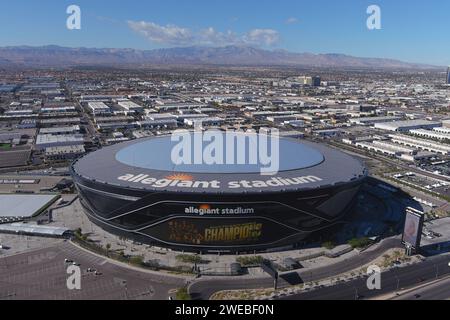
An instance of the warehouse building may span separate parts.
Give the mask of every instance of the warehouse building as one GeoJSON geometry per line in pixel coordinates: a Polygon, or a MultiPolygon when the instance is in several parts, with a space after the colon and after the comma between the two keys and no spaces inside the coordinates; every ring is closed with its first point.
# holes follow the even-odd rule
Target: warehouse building
{"type": "Polygon", "coordinates": [[[435,131],[420,129],[416,130],[410,130],[410,133],[416,136],[433,139],[442,140],[450,140],[450,133],[444,133],[435,131]]]}
{"type": "Polygon", "coordinates": [[[125,101],[119,101],[118,104],[123,110],[130,112],[141,112],[143,109],[143,107],[133,102],[128,100],[123,100],[125,101]]]}
{"type": "Polygon", "coordinates": [[[54,161],[58,161],[73,160],[79,157],[85,153],[85,149],[83,145],[72,145],[70,146],[65,146],[49,147],[45,149],[45,158],[48,160],[54,161]]]}
{"type": "Polygon", "coordinates": [[[36,139],[36,150],[39,150],[43,151],[47,148],[54,147],[69,146],[80,145],[84,145],[84,139],[82,135],[57,135],[43,134],[39,134],[36,139]]]}
{"type": "Polygon", "coordinates": [[[389,122],[398,121],[402,119],[401,117],[393,116],[381,116],[379,117],[370,117],[354,118],[349,120],[350,123],[358,125],[368,126],[373,125],[377,123],[382,123],[389,122]]]}
{"type": "Polygon", "coordinates": [[[88,107],[90,111],[94,116],[97,115],[101,114],[110,113],[111,110],[110,109],[104,102],[89,102],[88,105],[88,107]]]}
{"type": "Polygon", "coordinates": [[[392,141],[399,144],[409,146],[423,150],[433,152],[444,155],[450,155],[450,145],[448,145],[423,139],[408,136],[404,135],[389,135],[392,141]]]}
{"type": "Polygon", "coordinates": [[[388,131],[397,132],[406,132],[411,130],[420,129],[431,129],[441,126],[441,122],[430,121],[426,120],[409,120],[405,121],[397,121],[391,122],[377,123],[373,126],[377,129],[388,131]]]}
{"type": "Polygon", "coordinates": [[[40,129],[40,131],[39,133],[44,135],[46,134],[57,135],[68,134],[72,134],[79,133],[80,131],[80,126],[78,125],[74,125],[72,126],[58,127],[44,128],[40,129]]]}

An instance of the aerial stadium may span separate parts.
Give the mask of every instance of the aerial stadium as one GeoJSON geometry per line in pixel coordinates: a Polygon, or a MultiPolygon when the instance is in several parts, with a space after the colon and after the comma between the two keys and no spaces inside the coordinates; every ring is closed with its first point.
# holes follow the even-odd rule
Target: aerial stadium
{"type": "MultiPolygon", "coordinates": [[[[279,155],[276,172],[265,172],[262,163],[248,161],[241,163],[231,160],[252,158],[251,137],[243,133],[233,133],[230,138],[246,142],[244,153],[240,154],[236,143],[234,147],[212,152],[218,158],[210,163],[201,162],[173,161],[178,142],[171,136],[160,136],[135,140],[100,149],[79,159],[72,164],[71,171],[82,205],[90,220],[108,232],[144,243],[180,250],[199,252],[244,252],[293,247],[313,233],[322,232],[341,222],[350,209],[367,174],[366,168],[357,160],[341,152],[323,145],[300,140],[280,137],[276,149],[279,155]],[[228,161],[217,161],[221,156],[228,161]]],[[[197,158],[198,151],[194,145],[189,152],[178,153],[181,158],[187,153],[197,158]]],[[[221,133],[223,139],[229,137],[229,133],[221,133]]],[[[189,132],[190,137],[195,141],[195,133],[189,132]]]]}

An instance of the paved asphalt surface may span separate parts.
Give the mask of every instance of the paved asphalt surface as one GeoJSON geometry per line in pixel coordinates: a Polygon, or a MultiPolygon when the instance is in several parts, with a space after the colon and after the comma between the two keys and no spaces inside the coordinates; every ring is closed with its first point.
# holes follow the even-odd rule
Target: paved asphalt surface
{"type": "MultiPolygon", "coordinates": [[[[54,246],[16,255],[0,258],[0,300],[17,299],[62,300],[131,299],[135,300],[146,299],[168,300],[170,290],[184,286],[185,280],[157,274],[142,272],[114,264],[105,259],[78,248],[66,242],[54,246]],[[68,291],[66,284],[67,276],[64,259],[71,259],[81,264],[82,276],[82,290],[68,291]],[[86,268],[94,268],[103,273],[98,276],[87,272],[86,268]]],[[[339,300],[365,299],[424,284],[428,281],[450,274],[450,255],[432,257],[419,264],[395,269],[382,274],[382,291],[369,291],[366,286],[366,279],[363,278],[331,287],[326,287],[279,299],[304,300],[339,300]]],[[[329,267],[325,267],[314,271],[314,273],[305,272],[284,275],[279,286],[312,281],[351,270],[371,261],[385,250],[398,244],[398,239],[389,239],[381,243],[375,250],[364,252],[356,259],[350,259],[329,267]]],[[[236,279],[203,279],[191,285],[190,291],[196,299],[208,299],[212,293],[225,289],[237,289],[271,287],[273,283],[270,278],[250,279],[234,278],[236,279]]],[[[449,281],[447,279],[435,285],[418,289],[423,299],[449,299],[449,281]]]]}
{"type": "Polygon", "coordinates": [[[0,258],[0,300],[111,300],[167,300],[170,290],[181,287],[186,283],[183,279],[142,272],[111,263],[104,258],[92,254],[76,247],[70,243],[63,242],[51,247],[16,255],[0,258]],[[73,260],[81,264],[82,277],[81,284],[81,290],[68,290],[66,284],[68,276],[67,271],[67,266],[64,262],[65,258],[73,260]],[[87,272],[87,268],[93,268],[102,273],[98,276],[87,272]]]}
{"type": "Polygon", "coordinates": [[[442,280],[436,283],[433,283],[414,290],[391,300],[450,300],[450,277],[442,280]]]}
{"type": "MultiPolygon", "coordinates": [[[[381,280],[381,290],[368,290],[366,283],[366,277],[345,283],[339,284],[335,286],[322,288],[299,294],[287,297],[282,297],[283,300],[350,300],[374,298],[381,295],[392,293],[411,287],[415,287],[419,285],[435,279],[437,277],[447,277],[450,273],[450,269],[449,265],[450,259],[450,255],[445,255],[432,257],[418,264],[395,269],[382,273],[381,280]]],[[[450,290],[447,286],[447,291],[450,292],[450,290]]]]}
{"type": "MultiPolygon", "coordinates": [[[[300,270],[301,271],[282,274],[278,284],[280,288],[305,282],[315,281],[335,276],[356,269],[361,266],[369,263],[374,260],[390,248],[402,248],[399,238],[391,238],[383,241],[374,249],[362,253],[358,256],[337,263],[330,266],[325,266],[312,271],[300,270]]],[[[213,294],[218,291],[227,290],[252,289],[261,288],[269,288],[273,286],[273,280],[269,276],[264,278],[250,279],[245,279],[245,282],[242,278],[228,279],[208,279],[200,280],[190,285],[189,292],[193,299],[206,300],[213,294]]]]}

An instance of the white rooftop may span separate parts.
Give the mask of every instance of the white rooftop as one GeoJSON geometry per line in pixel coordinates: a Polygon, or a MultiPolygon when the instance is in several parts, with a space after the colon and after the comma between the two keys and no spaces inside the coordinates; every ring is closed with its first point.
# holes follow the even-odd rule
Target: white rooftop
{"type": "Polygon", "coordinates": [[[0,217],[31,217],[36,214],[42,209],[56,200],[60,196],[56,195],[28,194],[25,195],[21,194],[0,194],[0,217]]]}
{"type": "Polygon", "coordinates": [[[51,236],[53,237],[58,236],[62,236],[71,230],[66,228],[60,227],[54,227],[48,226],[34,225],[22,223],[14,223],[12,224],[0,224],[0,232],[18,233],[22,233],[26,234],[44,236],[51,236]]]}

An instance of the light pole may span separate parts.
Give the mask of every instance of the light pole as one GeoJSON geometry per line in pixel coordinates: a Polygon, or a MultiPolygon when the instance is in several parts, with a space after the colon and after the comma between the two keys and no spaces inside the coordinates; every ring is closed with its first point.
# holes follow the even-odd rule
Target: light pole
{"type": "Polygon", "coordinates": [[[128,296],[127,285],[127,280],[121,280],[121,281],[120,285],[124,287],[125,291],[125,299],[128,300],[128,296]]]}

